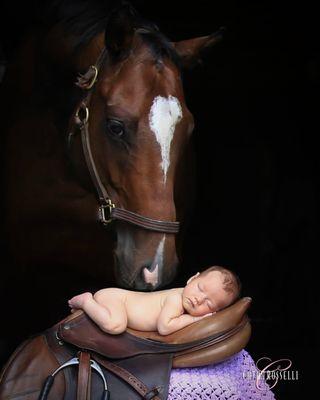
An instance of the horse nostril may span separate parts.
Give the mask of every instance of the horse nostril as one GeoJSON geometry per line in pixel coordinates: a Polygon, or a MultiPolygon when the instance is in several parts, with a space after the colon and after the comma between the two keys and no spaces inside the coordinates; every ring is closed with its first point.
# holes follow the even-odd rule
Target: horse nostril
{"type": "Polygon", "coordinates": [[[143,268],[143,270],[146,269],[150,272],[153,272],[154,268],[155,270],[156,265],[151,262],[150,263],[146,263],[143,268]]]}

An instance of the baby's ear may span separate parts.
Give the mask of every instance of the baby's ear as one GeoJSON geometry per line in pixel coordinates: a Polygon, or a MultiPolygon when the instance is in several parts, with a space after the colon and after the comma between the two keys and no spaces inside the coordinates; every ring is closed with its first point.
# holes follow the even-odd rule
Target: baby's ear
{"type": "Polygon", "coordinates": [[[200,272],[196,272],[198,273],[189,278],[189,281],[188,279],[187,284],[189,284],[193,279],[197,278],[200,274],[200,272]]]}

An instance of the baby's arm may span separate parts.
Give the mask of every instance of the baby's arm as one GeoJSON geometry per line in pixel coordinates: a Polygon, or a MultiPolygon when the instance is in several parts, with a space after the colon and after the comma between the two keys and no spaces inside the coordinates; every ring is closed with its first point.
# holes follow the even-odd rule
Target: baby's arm
{"type": "Polygon", "coordinates": [[[181,294],[174,294],[166,298],[164,305],[158,318],[157,325],[158,332],[162,335],[167,335],[171,333],[181,329],[211,314],[207,314],[203,316],[194,317],[189,314],[184,314],[184,310],[182,305],[181,294]]]}
{"type": "Polygon", "coordinates": [[[127,327],[127,313],[124,305],[119,299],[115,299],[113,293],[108,289],[99,290],[93,297],[91,294],[87,293],[77,296],[69,300],[69,306],[83,310],[102,330],[110,334],[119,334],[125,331],[127,327]]]}

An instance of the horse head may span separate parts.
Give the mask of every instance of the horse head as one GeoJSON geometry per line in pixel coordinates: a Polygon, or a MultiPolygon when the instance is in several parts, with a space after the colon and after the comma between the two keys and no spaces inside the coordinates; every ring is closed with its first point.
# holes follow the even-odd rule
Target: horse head
{"type": "MultiPolygon", "coordinates": [[[[21,102],[18,127],[23,132],[28,128],[32,139],[23,133],[10,137],[8,142],[11,149],[22,148],[24,157],[10,162],[10,181],[15,182],[8,191],[9,195],[8,218],[18,233],[12,241],[18,249],[17,253],[23,257],[30,253],[30,249],[36,248],[27,264],[43,264],[49,257],[52,264],[67,263],[76,265],[79,270],[101,268],[101,259],[107,269],[110,262],[106,256],[110,250],[110,238],[116,232],[114,252],[114,275],[119,286],[141,290],[153,290],[172,282],[178,266],[177,234],[182,236],[193,192],[191,178],[193,171],[191,137],[195,122],[185,100],[181,75],[182,68],[194,65],[200,58],[202,51],[214,45],[221,38],[221,30],[212,35],[174,43],[169,41],[154,24],[144,20],[127,4],[116,8],[103,19],[99,9],[93,17],[93,6],[88,1],[88,13],[81,9],[79,13],[82,24],[77,24],[77,17],[73,16],[47,30],[43,37],[35,36],[26,42],[27,49],[33,48],[34,59],[28,67],[22,50],[20,62],[26,73],[33,73],[34,82],[21,78],[21,102]],[[21,222],[33,219],[33,231],[38,237],[34,240],[27,229],[22,235],[21,222]],[[73,172],[72,185],[66,162],[60,161],[65,154],[66,142],[73,172]],[[16,178],[30,166],[30,159],[33,166],[21,181],[16,178]],[[18,207],[14,202],[23,195],[24,203],[18,207]],[[100,218],[107,229],[96,223],[100,218]],[[64,140],[58,143],[62,131],[64,140]],[[34,161],[40,153],[42,158],[34,161]],[[42,224],[46,218],[47,228],[42,224]],[[85,20],[88,14],[92,21],[85,20]],[[81,73],[76,82],[76,73],[81,73]],[[88,265],[92,257],[92,267],[88,265]]],[[[16,81],[13,68],[12,82],[16,81]]]]}
{"type": "MultiPolygon", "coordinates": [[[[177,171],[189,144],[194,125],[193,116],[186,104],[183,89],[180,70],[183,65],[192,65],[199,57],[201,50],[215,43],[221,34],[174,43],[169,42],[153,24],[137,21],[137,17],[130,7],[113,13],[105,33],[105,52],[99,58],[100,67],[94,66],[78,80],[78,85],[85,90],[92,87],[98,75],[94,90],[90,94],[90,100],[85,102],[85,112],[83,118],[89,118],[90,134],[96,168],[101,185],[108,194],[108,200],[112,206],[125,212],[129,211],[128,218],[117,218],[117,214],[110,207],[108,223],[113,219],[118,219],[115,224],[117,243],[115,251],[115,272],[119,285],[140,290],[151,290],[169,283],[174,278],[178,262],[175,234],[178,230],[177,209],[175,202],[180,177],[177,171]],[[145,224],[131,221],[133,213],[139,216],[146,217],[149,221],[145,224]],[[161,229],[159,222],[167,223],[170,227],[161,229]],[[155,228],[149,226],[154,220],[155,228]]],[[[76,114],[79,119],[79,110],[76,114]]]]}

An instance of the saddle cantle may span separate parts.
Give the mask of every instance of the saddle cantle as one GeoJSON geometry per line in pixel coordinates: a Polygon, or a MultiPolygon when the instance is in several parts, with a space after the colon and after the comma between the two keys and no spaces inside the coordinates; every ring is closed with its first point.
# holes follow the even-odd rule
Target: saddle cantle
{"type": "Polygon", "coordinates": [[[162,336],[155,332],[142,332],[131,329],[119,335],[111,335],[104,332],[80,310],[74,313],[40,335],[30,339],[18,348],[5,366],[0,379],[0,400],[18,396],[25,400],[42,399],[85,400],[106,398],[110,392],[113,400],[128,399],[132,400],[145,399],[167,399],[171,368],[200,366],[217,363],[226,359],[243,349],[249,340],[251,332],[251,325],[246,313],[251,302],[251,298],[242,298],[234,304],[219,312],[167,336],[162,336]]]}

